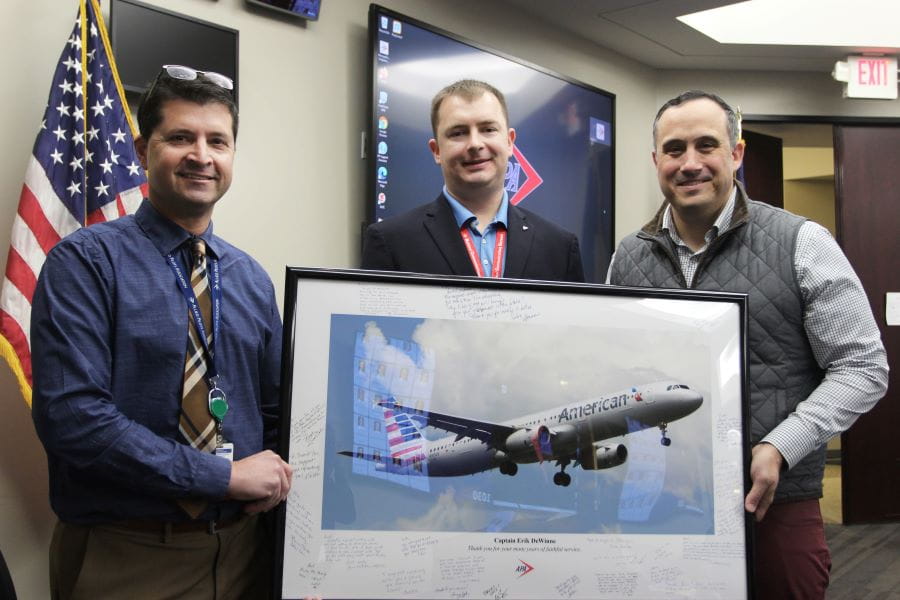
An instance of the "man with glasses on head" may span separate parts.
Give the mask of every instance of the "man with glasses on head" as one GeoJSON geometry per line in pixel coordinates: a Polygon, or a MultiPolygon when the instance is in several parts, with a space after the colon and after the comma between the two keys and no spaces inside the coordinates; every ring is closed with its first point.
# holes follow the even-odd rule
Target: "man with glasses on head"
{"type": "Polygon", "coordinates": [[[79,230],[58,243],[49,254],[35,291],[31,327],[34,374],[33,419],[48,456],[51,504],[59,519],[50,548],[52,598],[266,598],[270,587],[270,546],[259,516],[285,500],[291,485],[291,467],[272,451],[277,433],[282,326],[271,280],[257,262],[213,233],[211,221],[214,206],[230,187],[238,119],[229,78],[180,66],[165,66],[140,101],[136,150],[148,175],[149,194],[135,214],[79,230]]]}
{"type": "Polygon", "coordinates": [[[734,177],[745,156],[739,121],[733,109],[719,96],[701,91],[688,91],[663,104],[653,124],[653,158],[664,200],[655,217],[640,230],[625,237],[618,246],[608,276],[610,284],[736,292],[749,294],[748,363],[752,487],[744,500],[745,509],[756,516],[756,596],[761,599],[824,598],[831,564],[820,508],[827,440],[850,427],[860,415],[871,409],[886,392],[888,368],[880,334],[861,283],[837,243],[823,227],[791,213],[750,199],[734,177]]]}

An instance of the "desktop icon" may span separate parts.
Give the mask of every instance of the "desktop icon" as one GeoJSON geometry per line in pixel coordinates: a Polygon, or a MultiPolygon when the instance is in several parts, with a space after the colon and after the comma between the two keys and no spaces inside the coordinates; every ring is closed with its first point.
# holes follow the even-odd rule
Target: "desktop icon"
{"type": "Polygon", "coordinates": [[[378,143],[378,154],[382,155],[386,155],[388,150],[388,147],[386,142],[382,141],[378,143]]]}
{"type": "Polygon", "coordinates": [[[387,103],[388,95],[389,94],[385,91],[379,91],[378,103],[383,105],[387,103]]]}
{"type": "Polygon", "coordinates": [[[392,33],[396,35],[400,35],[402,32],[402,23],[399,21],[395,19],[393,22],[393,26],[392,33]]]}
{"type": "Polygon", "coordinates": [[[388,41],[380,40],[379,43],[379,53],[383,55],[389,55],[389,43],[388,41]]]}
{"type": "Polygon", "coordinates": [[[388,68],[386,67],[380,67],[378,70],[378,77],[380,81],[384,81],[388,79],[388,68]]]}
{"type": "Polygon", "coordinates": [[[387,168],[383,166],[380,166],[377,171],[377,177],[380,183],[386,181],[387,177],[387,168]]]}
{"type": "Polygon", "coordinates": [[[388,127],[388,120],[386,116],[382,115],[378,117],[378,128],[381,130],[386,130],[388,127]]]}
{"type": "Polygon", "coordinates": [[[386,199],[386,195],[383,191],[377,195],[377,203],[380,208],[384,208],[385,207],[386,199]]]}
{"type": "Polygon", "coordinates": [[[389,26],[389,21],[388,17],[384,16],[380,16],[380,23],[381,29],[386,30],[388,30],[389,26]]]}
{"type": "Polygon", "coordinates": [[[592,117],[589,120],[590,125],[589,136],[591,142],[609,145],[611,144],[611,129],[608,122],[592,117]]]}

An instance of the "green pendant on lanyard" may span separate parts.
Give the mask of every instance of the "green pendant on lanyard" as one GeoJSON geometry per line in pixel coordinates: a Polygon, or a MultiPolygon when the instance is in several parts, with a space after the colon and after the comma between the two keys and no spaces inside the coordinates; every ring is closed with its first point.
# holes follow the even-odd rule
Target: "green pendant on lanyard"
{"type": "Polygon", "coordinates": [[[210,413],[216,421],[217,436],[220,445],[224,441],[222,437],[222,423],[227,413],[229,408],[224,391],[218,387],[218,377],[212,377],[209,381],[209,385],[210,389],[208,397],[208,405],[210,413]]]}

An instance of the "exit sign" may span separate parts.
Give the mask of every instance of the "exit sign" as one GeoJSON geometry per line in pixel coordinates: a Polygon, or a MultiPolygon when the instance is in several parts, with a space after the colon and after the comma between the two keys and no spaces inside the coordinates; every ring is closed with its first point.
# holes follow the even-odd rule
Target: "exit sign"
{"type": "Polygon", "coordinates": [[[853,98],[898,99],[897,61],[896,57],[879,57],[849,56],[848,61],[849,70],[846,95],[853,98]]]}

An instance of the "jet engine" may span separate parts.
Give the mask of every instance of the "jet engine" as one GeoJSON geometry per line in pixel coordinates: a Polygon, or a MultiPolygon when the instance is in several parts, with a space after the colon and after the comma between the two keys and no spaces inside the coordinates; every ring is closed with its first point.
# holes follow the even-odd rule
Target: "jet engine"
{"type": "Polygon", "coordinates": [[[606,469],[618,466],[624,463],[627,458],[627,449],[624,445],[620,444],[616,446],[602,446],[583,452],[578,461],[581,467],[586,470],[606,469]]]}
{"type": "Polygon", "coordinates": [[[513,461],[520,463],[540,462],[559,458],[573,453],[577,445],[577,435],[574,427],[566,424],[556,428],[550,428],[545,425],[541,425],[536,428],[526,428],[517,430],[506,439],[505,446],[505,451],[513,461]]]}

